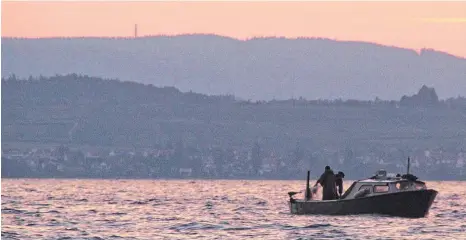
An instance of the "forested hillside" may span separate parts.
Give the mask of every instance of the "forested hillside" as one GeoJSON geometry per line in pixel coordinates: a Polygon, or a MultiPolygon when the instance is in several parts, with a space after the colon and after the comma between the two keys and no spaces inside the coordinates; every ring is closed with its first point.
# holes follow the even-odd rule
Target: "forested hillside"
{"type": "Polygon", "coordinates": [[[403,162],[408,156],[427,149],[441,149],[456,156],[466,148],[466,102],[464,98],[438,100],[435,90],[424,86],[415,96],[403,96],[400,101],[317,100],[294,99],[283,101],[238,101],[232,96],[211,96],[189,92],[181,92],[174,88],[159,88],[149,85],[96,78],[72,74],[49,78],[21,80],[13,76],[2,80],[2,144],[6,146],[33,145],[66,146],[76,148],[88,146],[116,149],[149,149],[168,148],[177,144],[200,151],[211,151],[208,149],[241,149],[250,151],[255,144],[259,144],[262,153],[268,156],[272,153],[282,156],[286,164],[309,164],[310,159],[319,155],[323,165],[327,161],[338,162],[340,158],[348,158],[348,154],[359,155],[364,162],[366,158],[383,159],[387,162],[403,162]]]}

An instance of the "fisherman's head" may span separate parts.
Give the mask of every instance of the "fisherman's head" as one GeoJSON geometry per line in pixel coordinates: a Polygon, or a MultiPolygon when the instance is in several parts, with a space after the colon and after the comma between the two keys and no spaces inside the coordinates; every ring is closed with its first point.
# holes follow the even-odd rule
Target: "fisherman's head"
{"type": "Polygon", "coordinates": [[[346,175],[342,172],[340,171],[336,174],[342,178],[346,177],[344,176],[346,175]]]}
{"type": "Polygon", "coordinates": [[[331,169],[329,166],[326,166],[325,169],[325,171],[327,171],[331,169]]]}

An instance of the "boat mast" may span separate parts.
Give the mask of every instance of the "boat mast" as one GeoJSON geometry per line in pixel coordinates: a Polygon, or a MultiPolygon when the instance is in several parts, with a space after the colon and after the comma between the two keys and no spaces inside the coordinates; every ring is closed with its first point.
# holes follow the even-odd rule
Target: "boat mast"
{"type": "Polygon", "coordinates": [[[311,194],[309,185],[310,177],[310,172],[308,169],[307,174],[306,190],[305,195],[305,200],[308,201],[310,200],[310,196],[311,194]]]}
{"type": "Polygon", "coordinates": [[[407,171],[407,174],[409,174],[410,168],[410,157],[408,157],[407,171]]]}

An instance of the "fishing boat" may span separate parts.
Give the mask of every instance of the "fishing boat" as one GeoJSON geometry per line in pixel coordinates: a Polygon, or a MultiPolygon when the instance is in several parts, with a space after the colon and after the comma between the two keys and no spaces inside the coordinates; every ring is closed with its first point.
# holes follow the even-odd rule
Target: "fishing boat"
{"type": "Polygon", "coordinates": [[[438,193],[436,190],[428,189],[425,182],[419,181],[417,177],[409,173],[409,158],[407,174],[402,175],[398,174],[389,174],[384,170],[377,171],[375,175],[367,179],[355,181],[339,199],[333,200],[318,200],[312,199],[312,193],[309,187],[309,170],[308,172],[305,196],[303,200],[292,198],[298,192],[288,192],[290,198],[289,202],[290,212],[294,214],[343,215],[370,214],[377,214],[402,217],[411,218],[419,218],[426,217],[433,202],[438,193]]]}

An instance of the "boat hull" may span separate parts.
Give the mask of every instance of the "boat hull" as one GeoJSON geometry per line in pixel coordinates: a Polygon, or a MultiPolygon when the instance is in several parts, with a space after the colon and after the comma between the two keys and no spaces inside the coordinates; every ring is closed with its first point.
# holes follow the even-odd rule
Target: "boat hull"
{"type": "Polygon", "coordinates": [[[407,191],[352,199],[333,200],[323,201],[306,201],[300,200],[290,201],[290,210],[292,214],[342,215],[369,214],[378,214],[412,218],[419,218],[427,216],[430,208],[434,200],[438,193],[437,191],[431,189],[425,190],[407,191]]]}

